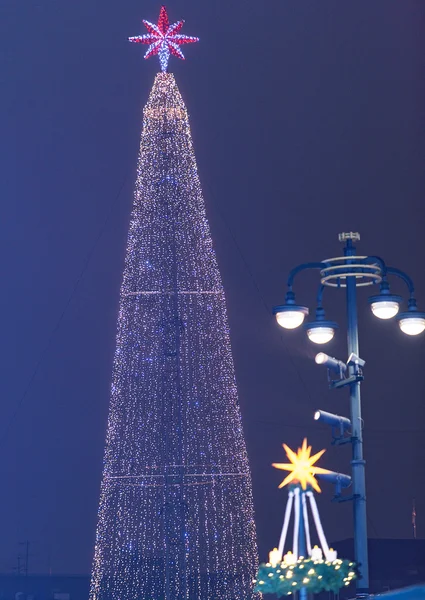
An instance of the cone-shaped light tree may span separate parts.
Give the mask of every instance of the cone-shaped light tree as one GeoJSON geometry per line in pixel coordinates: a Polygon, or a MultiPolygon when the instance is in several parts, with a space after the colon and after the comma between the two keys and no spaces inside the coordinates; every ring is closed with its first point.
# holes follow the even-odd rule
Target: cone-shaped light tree
{"type": "Polygon", "coordinates": [[[280,597],[298,592],[301,599],[307,599],[307,593],[319,593],[323,591],[331,591],[336,592],[343,587],[348,586],[358,573],[355,563],[351,561],[338,559],[336,551],[329,547],[323,529],[313,491],[321,492],[316,476],[338,475],[329,470],[319,467],[315,464],[325,451],[323,450],[311,456],[311,449],[305,438],[297,453],[284,444],[283,445],[290,463],[274,463],[273,467],[290,472],[278,487],[282,488],[288,484],[289,490],[282,530],[278,546],[269,553],[269,562],[260,565],[255,588],[262,593],[275,594],[280,597]],[[310,510],[320,546],[312,546],[312,532],[310,525],[308,505],[310,505],[310,510]],[[292,544],[288,532],[293,513],[293,529],[292,544]],[[289,548],[285,555],[286,543],[289,548]]]}
{"type": "Polygon", "coordinates": [[[135,192],[120,299],[117,338],[90,600],[244,600],[254,597],[253,582],[257,566],[257,557],[250,474],[239,410],[224,293],[206,216],[192,143],[187,111],[173,75],[166,71],[170,53],[180,56],[179,44],[197,40],[179,34],[183,22],[170,25],[164,6],[157,26],[147,22],[148,34],[130,40],[150,44],[147,55],[159,54],[162,69],[155,81],[143,114],[143,126],[135,192]]]}

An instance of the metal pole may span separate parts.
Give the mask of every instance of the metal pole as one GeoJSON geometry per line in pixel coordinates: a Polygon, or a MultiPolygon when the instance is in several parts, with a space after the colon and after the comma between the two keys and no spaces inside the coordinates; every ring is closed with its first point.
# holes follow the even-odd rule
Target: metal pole
{"type": "MultiPolygon", "coordinates": [[[[365,463],[363,456],[362,422],[361,413],[360,381],[350,384],[350,402],[352,433],[351,441],[352,445],[352,466],[354,529],[354,540],[355,560],[359,566],[360,576],[357,581],[357,597],[368,596],[369,588],[368,557],[367,520],[366,515],[365,463]]],[[[359,356],[358,329],[356,291],[356,276],[347,276],[346,296],[347,300],[347,332],[348,354],[354,353],[359,356]]],[[[351,239],[347,239],[344,252],[347,257],[355,255],[355,249],[351,239]]],[[[354,365],[349,365],[349,377],[356,374],[354,365]]]]}

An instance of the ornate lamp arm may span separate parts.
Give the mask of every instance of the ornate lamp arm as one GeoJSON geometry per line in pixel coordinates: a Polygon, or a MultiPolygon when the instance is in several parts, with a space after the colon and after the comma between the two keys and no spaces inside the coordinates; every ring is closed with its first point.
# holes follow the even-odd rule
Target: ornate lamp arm
{"type": "Polygon", "coordinates": [[[292,287],[295,276],[300,272],[309,269],[317,269],[322,270],[325,264],[324,262],[310,262],[304,263],[299,265],[291,270],[289,274],[287,284],[289,289],[292,290],[292,287]]]}
{"type": "Polygon", "coordinates": [[[364,259],[365,264],[374,263],[378,263],[381,269],[383,277],[386,275],[387,271],[388,270],[385,262],[381,257],[377,256],[369,256],[364,259]]]}
{"type": "Polygon", "coordinates": [[[403,280],[406,284],[409,290],[410,295],[411,299],[414,295],[415,290],[414,285],[412,280],[407,274],[400,270],[396,268],[391,267],[387,267],[386,270],[388,274],[391,274],[396,276],[403,280]]]}
{"type": "Polygon", "coordinates": [[[317,308],[322,308],[322,303],[323,295],[325,287],[322,283],[319,287],[317,294],[317,308]]]}

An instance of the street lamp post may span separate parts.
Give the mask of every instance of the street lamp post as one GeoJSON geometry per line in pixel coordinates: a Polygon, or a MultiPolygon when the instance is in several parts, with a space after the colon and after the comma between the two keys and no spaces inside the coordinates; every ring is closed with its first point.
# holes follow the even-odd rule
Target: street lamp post
{"type": "MultiPolygon", "coordinates": [[[[397,269],[387,266],[381,258],[376,256],[357,256],[354,242],[361,240],[359,234],[350,232],[339,234],[339,240],[345,243],[344,256],[325,260],[320,262],[304,263],[294,268],[290,273],[288,279],[288,288],[285,304],[273,308],[278,324],[287,329],[293,329],[301,325],[309,312],[308,308],[296,304],[293,283],[297,274],[308,269],[317,269],[320,273],[320,285],[317,297],[316,320],[304,324],[309,340],[317,344],[325,344],[331,340],[338,326],[335,322],[326,320],[322,302],[323,294],[326,287],[345,288],[346,292],[348,360],[346,364],[321,352],[316,358],[317,364],[325,364],[329,369],[339,373],[339,379],[331,379],[330,384],[332,388],[349,387],[350,395],[351,430],[349,440],[352,445],[352,467],[354,538],[355,559],[360,567],[360,576],[357,581],[357,597],[368,596],[369,586],[367,533],[365,473],[365,461],[363,457],[363,443],[361,409],[360,385],[363,378],[362,369],[364,362],[359,356],[357,301],[357,287],[376,285],[380,285],[380,293],[370,298],[371,309],[374,315],[382,319],[396,318],[402,331],[408,335],[417,335],[425,331],[425,312],[419,312],[416,306],[413,283],[408,275],[397,269]],[[391,294],[388,281],[389,275],[401,278],[407,286],[409,293],[408,310],[400,314],[399,310],[402,297],[391,294]]],[[[347,426],[348,419],[318,411],[315,418],[320,418],[321,412],[325,421],[343,422],[342,437],[347,426]]]]}
{"type": "MultiPolygon", "coordinates": [[[[369,585],[366,502],[365,467],[365,461],[363,457],[363,440],[361,410],[360,381],[355,379],[349,386],[350,396],[351,431],[352,453],[353,513],[354,529],[355,533],[354,540],[355,558],[361,566],[361,574],[357,586],[357,594],[368,593],[369,585]]],[[[346,287],[347,327],[347,337],[348,357],[353,353],[359,357],[357,300],[356,277],[348,277],[346,287]]],[[[344,255],[348,257],[355,254],[351,239],[347,239],[344,255]]],[[[355,365],[348,364],[348,377],[355,377],[355,365]]]]}

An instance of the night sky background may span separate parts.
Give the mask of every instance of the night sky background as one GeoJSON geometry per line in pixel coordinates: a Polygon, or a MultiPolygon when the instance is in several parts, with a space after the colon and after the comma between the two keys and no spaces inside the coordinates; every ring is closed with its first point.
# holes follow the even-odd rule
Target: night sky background
{"type": "MultiPolygon", "coordinates": [[[[361,231],[360,253],[382,255],[388,264],[407,270],[415,280],[419,305],[425,307],[424,257],[425,137],[425,1],[421,0],[232,0],[169,0],[170,20],[187,19],[183,33],[200,36],[201,43],[185,47],[186,62],[171,58],[170,65],[189,110],[195,149],[212,233],[225,286],[242,413],[252,471],[260,554],[262,559],[279,538],[286,494],[276,488],[282,475],[269,465],[284,458],[281,442],[297,447],[306,433],[315,450],[329,446],[321,465],[349,473],[350,447],[330,448],[330,430],[312,421],[316,407],[348,415],[348,391],[328,391],[325,369],[314,364],[315,349],[301,330],[286,332],[279,329],[270,313],[273,304],[283,303],[288,270],[297,263],[340,255],[339,231],[361,231]]],[[[126,37],[143,33],[142,18],[156,21],[161,3],[151,0],[74,0],[2,0],[0,5],[1,301],[0,452],[0,571],[9,572],[16,565],[20,542],[31,540],[30,572],[89,573],[92,559],[120,285],[132,199],[141,126],[141,114],[158,68],[158,60],[142,61],[145,48],[129,44],[126,37]]],[[[369,311],[367,290],[360,293],[360,354],[367,362],[362,389],[370,537],[412,538],[412,499],[416,497],[418,537],[425,537],[425,373],[425,338],[408,338],[395,323],[377,321],[369,311]]],[[[331,504],[332,489],[325,485],[318,504],[329,539],[352,537],[351,504],[331,504]]],[[[344,293],[331,290],[325,296],[326,313],[342,326],[327,353],[346,359],[344,293]]],[[[317,275],[302,276],[296,284],[297,299],[314,310],[317,275]]],[[[394,292],[406,291],[396,282],[394,292]]]]}

